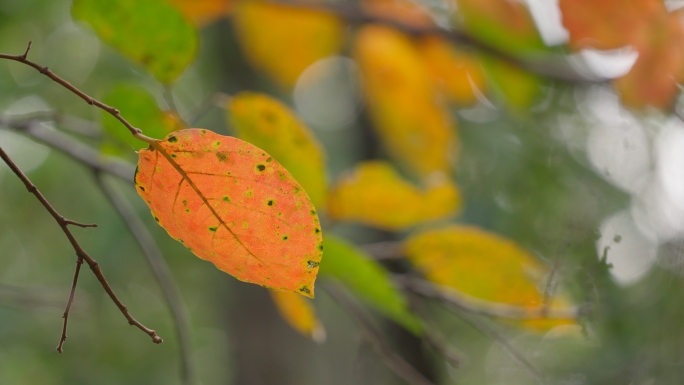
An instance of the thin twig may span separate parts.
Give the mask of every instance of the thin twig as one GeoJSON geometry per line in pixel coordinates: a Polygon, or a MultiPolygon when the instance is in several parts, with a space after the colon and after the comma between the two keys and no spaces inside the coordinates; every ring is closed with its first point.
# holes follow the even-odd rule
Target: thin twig
{"type": "Polygon", "coordinates": [[[83,258],[78,257],[76,262],[76,266],[73,280],[71,288],[66,307],[63,314],[63,325],[62,334],[57,349],[58,353],[63,353],[63,345],[67,338],[67,327],[69,314],[72,304],[74,300],[75,292],[80,271],[81,267],[83,263],[83,258]]]}
{"type": "Polygon", "coordinates": [[[12,160],[0,146],[0,156],[3,160],[24,184],[29,192],[35,196],[56,221],[68,239],[75,251],[78,258],[82,258],[87,263],[106,292],[128,321],[129,324],[137,327],[151,337],[154,343],[160,343],[164,341],[157,335],[155,331],[146,327],[131,316],[124,304],[119,300],[106,280],[97,262],[89,255],[84,250],[80,245],[71,232],[68,226],[73,225],[81,227],[90,227],[93,225],[88,225],[68,220],[57,212],[37,188],[12,160]]]}
{"type": "Polygon", "coordinates": [[[121,115],[119,110],[103,103],[98,100],[91,97],[67,81],[53,73],[49,68],[40,65],[27,59],[28,54],[30,50],[32,42],[30,41],[24,54],[22,55],[12,55],[0,53],[0,59],[5,59],[19,62],[30,66],[51,79],[78,96],[90,105],[93,105],[109,113],[122,123],[130,132],[135,137],[148,143],[152,143],[156,140],[143,135],[141,129],[135,127],[125,119],[121,115]]]}
{"type": "Polygon", "coordinates": [[[137,241],[161,289],[168,307],[172,314],[174,320],[179,341],[181,365],[181,377],[184,385],[194,384],[191,357],[191,351],[188,322],[186,312],[181,299],[180,291],[175,283],[172,273],[161,252],[157,246],[154,239],[130,203],[115,187],[109,185],[104,179],[102,174],[96,172],[96,182],[104,194],[109,200],[126,224],[131,234],[137,241]]]}
{"type": "Polygon", "coordinates": [[[574,69],[566,57],[542,53],[527,57],[519,57],[502,50],[463,31],[454,29],[450,30],[437,27],[429,27],[409,25],[388,17],[377,16],[364,11],[361,7],[354,5],[294,0],[296,1],[273,1],[276,3],[284,5],[328,12],[344,20],[350,24],[361,25],[371,23],[380,24],[388,26],[413,36],[440,36],[449,40],[456,45],[471,48],[529,72],[548,78],[566,82],[582,84],[591,84],[604,83],[610,79],[597,76],[591,76],[581,73],[574,69]]]}
{"type": "Polygon", "coordinates": [[[36,111],[30,113],[22,114],[0,115],[0,121],[4,121],[6,125],[12,126],[16,124],[21,124],[29,121],[44,122],[53,122],[60,127],[65,129],[73,133],[86,137],[96,139],[100,138],[102,133],[98,125],[82,118],[61,113],[57,111],[36,111]]]}
{"type": "Polygon", "coordinates": [[[386,342],[382,334],[364,312],[349,296],[336,286],[329,284],[324,284],[323,288],[331,297],[351,315],[366,334],[370,342],[387,366],[396,374],[410,384],[415,385],[435,385],[393,350],[386,342]]]}
{"type": "Polygon", "coordinates": [[[22,122],[18,121],[6,121],[0,116],[0,126],[10,128],[18,132],[23,133],[67,155],[73,159],[95,170],[108,173],[116,176],[131,183],[133,182],[135,167],[129,163],[120,159],[113,157],[104,157],[98,151],[87,145],[63,133],[45,128],[40,125],[40,122],[31,120],[22,122]]]}

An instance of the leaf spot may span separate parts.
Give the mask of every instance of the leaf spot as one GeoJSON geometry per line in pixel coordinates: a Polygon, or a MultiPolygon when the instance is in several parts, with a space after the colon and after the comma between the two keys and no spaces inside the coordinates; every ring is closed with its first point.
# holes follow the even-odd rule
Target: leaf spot
{"type": "Polygon", "coordinates": [[[287,239],[289,238],[288,235],[284,235],[282,238],[283,241],[289,240],[287,239]]]}
{"type": "Polygon", "coordinates": [[[314,262],[316,261],[309,260],[307,266],[308,269],[314,268],[319,266],[319,262],[314,262]]]}
{"type": "Polygon", "coordinates": [[[222,201],[229,202],[231,202],[230,197],[226,196],[223,196],[222,199],[222,201]]]}
{"type": "Polygon", "coordinates": [[[215,152],[217,159],[218,157],[219,162],[223,162],[226,161],[228,157],[225,153],[221,152],[215,152]]]}
{"type": "Polygon", "coordinates": [[[213,232],[216,232],[218,228],[218,226],[214,227],[209,227],[209,229],[208,227],[209,231],[213,232]]]}
{"type": "Polygon", "coordinates": [[[175,136],[171,136],[168,138],[168,142],[174,143],[178,141],[178,140],[175,136]]]}
{"type": "Polygon", "coordinates": [[[274,204],[274,200],[271,199],[267,201],[267,205],[269,206],[273,206],[274,204]]]}
{"type": "Polygon", "coordinates": [[[256,167],[259,172],[263,172],[265,169],[266,168],[265,165],[262,164],[258,164],[256,167]]]}
{"type": "Polygon", "coordinates": [[[304,286],[300,288],[299,291],[309,294],[310,294],[310,291],[307,286],[304,286]]]}

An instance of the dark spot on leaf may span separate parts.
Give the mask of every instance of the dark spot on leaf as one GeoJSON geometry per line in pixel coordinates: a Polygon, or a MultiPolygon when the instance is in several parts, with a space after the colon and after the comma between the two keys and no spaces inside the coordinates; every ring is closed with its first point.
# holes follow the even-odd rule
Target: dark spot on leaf
{"type": "Polygon", "coordinates": [[[317,262],[309,260],[308,263],[307,267],[311,269],[312,268],[317,267],[319,266],[319,262],[317,262]]]}
{"type": "Polygon", "coordinates": [[[186,208],[185,211],[186,213],[190,213],[191,210],[188,208],[186,208]]]}
{"type": "Polygon", "coordinates": [[[206,134],[206,130],[202,129],[201,132],[202,134],[206,134]]]}
{"type": "Polygon", "coordinates": [[[173,153],[169,155],[173,158],[176,158],[177,156],[177,154],[173,153]]]}
{"type": "Polygon", "coordinates": [[[223,196],[222,199],[222,201],[229,202],[231,201],[229,197],[227,196],[223,196]]]}
{"type": "Polygon", "coordinates": [[[155,216],[153,217],[156,222],[160,222],[160,219],[157,217],[155,216]]]}
{"type": "Polygon", "coordinates": [[[272,157],[270,157],[266,159],[266,162],[271,162],[272,161],[272,157]]]}
{"type": "Polygon", "coordinates": [[[299,289],[299,291],[309,294],[310,294],[310,291],[307,286],[303,286],[303,287],[299,289]]]}
{"type": "Polygon", "coordinates": [[[315,232],[316,234],[320,233],[320,229],[319,228],[315,228],[315,232]]]}
{"type": "Polygon", "coordinates": [[[145,190],[146,189],[142,186],[138,186],[140,190],[144,192],[145,190]]]}
{"type": "Polygon", "coordinates": [[[318,248],[319,251],[323,251],[323,244],[319,244],[317,248],[318,248]]]}
{"type": "Polygon", "coordinates": [[[228,156],[224,153],[220,152],[215,152],[216,156],[220,162],[222,162],[226,161],[227,157],[228,156]]]}
{"type": "Polygon", "coordinates": [[[209,227],[209,229],[208,227],[209,231],[214,232],[216,232],[218,228],[219,227],[209,227]]]}
{"type": "Polygon", "coordinates": [[[310,210],[310,215],[315,215],[316,214],[315,210],[310,210]]]}
{"type": "Polygon", "coordinates": [[[273,206],[274,202],[273,200],[268,200],[267,203],[268,206],[273,206]]]}
{"type": "Polygon", "coordinates": [[[185,200],[182,200],[182,204],[185,206],[187,206],[187,200],[183,199],[185,200]]]}
{"type": "Polygon", "coordinates": [[[184,243],[184,240],[179,238],[178,241],[182,243],[184,243]]]}
{"type": "Polygon", "coordinates": [[[286,235],[282,237],[283,241],[289,240],[287,239],[290,238],[286,235]]]}
{"type": "Polygon", "coordinates": [[[170,136],[168,139],[169,142],[173,143],[177,142],[177,138],[174,136],[170,136]]]}
{"type": "Polygon", "coordinates": [[[256,167],[260,172],[265,170],[265,165],[261,164],[258,164],[256,167]]]}
{"type": "Polygon", "coordinates": [[[261,156],[265,156],[267,154],[263,153],[262,152],[261,156]]]}

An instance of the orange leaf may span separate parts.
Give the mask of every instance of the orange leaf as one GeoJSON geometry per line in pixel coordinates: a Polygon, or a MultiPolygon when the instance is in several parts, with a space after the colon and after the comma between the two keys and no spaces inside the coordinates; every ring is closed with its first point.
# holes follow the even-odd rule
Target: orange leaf
{"type": "Polygon", "coordinates": [[[392,156],[402,161],[412,170],[421,175],[428,175],[435,171],[449,171],[457,148],[455,129],[455,124],[445,106],[440,100],[424,62],[418,51],[409,37],[391,28],[375,25],[370,25],[360,29],[355,42],[355,56],[359,65],[370,115],[383,143],[392,156]]]}
{"type": "Polygon", "coordinates": [[[427,67],[438,87],[442,87],[453,101],[460,105],[468,105],[477,102],[476,92],[484,93],[486,85],[484,72],[478,61],[472,56],[459,50],[443,37],[435,36],[429,36],[419,41],[418,46],[426,63],[427,67]]]}
{"type": "Polygon", "coordinates": [[[139,152],[138,170],[135,178],[138,192],[151,209],[153,216],[167,232],[200,258],[211,261],[220,269],[241,280],[280,290],[294,291],[309,297],[314,296],[314,283],[322,253],[322,237],[317,214],[306,193],[288,171],[262,150],[242,140],[224,136],[202,129],[189,129],[175,132],[139,152]]]}
{"type": "Polygon", "coordinates": [[[562,15],[563,24],[569,32],[570,38],[570,45],[575,49],[587,48],[606,49],[613,49],[639,43],[647,33],[653,17],[667,12],[662,0],[603,0],[599,1],[593,0],[560,0],[559,4],[562,15]]]}
{"type": "Polygon", "coordinates": [[[344,220],[352,220],[380,228],[391,230],[401,230],[418,224],[450,217],[456,214],[461,204],[461,197],[456,185],[447,180],[443,180],[424,191],[402,179],[389,163],[377,161],[360,163],[353,173],[346,175],[331,189],[329,199],[329,213],[332,218],[344,220]]]}
{"type": "Polygon", "coordinates": [[[169,2],[180,10],[187,17],[200,26],[208,24],[227,15],[233,7],[233,0],[166,0],[169,2]]]}
{"type": "Polygon", "coordinates": [[[236,9],[234,16],[234,26],[246,58],[256,67],[264,71],[283,87],[290,88],[294,86],[300,74],[310,65],[320,59],[337,53],[342,47],[344,31],[344,24],[332,15],[323,12],[270,3],[264,3],[253,1],[243,1],[236,9]]]}
{"type": "Polygon", "coordinates": [[[296,330],[302,334],[310,337],[316,342],[324,342],[326,338],[326,332],[317,317],[314,309],[310,302],[300,296],[290,292],[270,291],[271,296],[278,310],[283,318],[296,330]]]}

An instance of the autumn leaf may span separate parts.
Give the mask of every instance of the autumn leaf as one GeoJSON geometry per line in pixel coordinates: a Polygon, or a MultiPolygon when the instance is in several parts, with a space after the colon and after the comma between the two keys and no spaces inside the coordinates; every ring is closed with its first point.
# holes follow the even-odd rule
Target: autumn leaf
{"type": "Polygon", "coordinates": [[[486,85],[484,72],[478,60],[473,56],[458,49],[445,38],[437,36],[428,36],[421,39],[418,43],[418,47],[425,61],[432,78],[437,87],[441,87],[453,102],[459,105],[469,105],[477,102],[477,93],[484,94],[486,90],[486,85]]]}
{"type": "Polygon", "coordinates": [[[199,26],[203,26],[228,15],[234,5],[234,0],[166,0],[178,9],[188,18],[192,20],[199,26]]]}
{"type": "Polygon", "coordinates": [[[326,332],[316,315],[314,308],[308,300],[292,292],[270,291],[270,294],[279,312],[283,318],[289,325],[300,333],[311,338],[316,342],[323,343],[326,338],[326,332]]]}
{"type": "Polygon", "coordinates": [[[311,132],[292,110],[279,101],[267,95],[249,92],[243,92],[236,95],[228,101],[228,118],[239,137],[267,151],[281,164],[285,167],[304,188],[315,206],[323,207],[326,192],[325,163],[322,148],[311,132]]]}
{"type": "MultiPolygon", "coordinates": [[[[185,128],[182,121],[175,112],[160,110],[153,96],[143,87],[133,84],[121,84],[108,92],[103,99],[104,104],[116,106],[133,126],[143,128],[145,134],[151,137],[163,137],[173,131],[185,128]]],[[[102,122],[103,128],[119,141],[128,144],[131,148],[138,149],[144,147],[144,143],[134,137],[126,130],[122,129],[121,123],[109,113],[102,111],[102,122]]]]}
{"type": "Polygon", "coordinates": [[[491,57],[484,57],[482,62],[491,91],[499,100],[503,101],[508,108],[514,112],[524,112],[529,110],[539,98],[542,94],[544,85],[538,76],[511,64],[491,57]]]}
{"type": "Polygon", "coordinates": [[[293,87],[301,73],[310,65],[318,60],[339,52],[342,46],[344,35],[344,24],[332,15],[319,11],[277,4],[252,1],[244,1],[236,7],[234,15],[234,26],[241,46],[246,58],[256,67],[265,72],[279,84],[287,89],[293,87]]]}
{"type": "Polygon", "coordinates": [[[647,35],[653,20],[666,12],[664,4],[661,0],[604,0],[600,1],[588,0],[560,0],[559,5],[561,12],[563,25],[569,32],[570,46],[575,49],[592,48],[603,50],[615,49],[638,43],[647,35]]]}
{"type": "MultiPolygon", "coordinates": [[[[547,304],[552,309],[568,307],[569,301],[561,295],[555,296],[552,303],[546,304],[543,287],[548,269],[534,258],[531,254],[512,241],[495,234],[470,226],[451,225],[447,227],[425,231],[412,235],[406,242],[405,250],[408,260],[430,281],[443,287],[445,292],[477,306],[497,308],[497,304],[511,305],[539,313],[547,304]]],[[[529,320],[527,326],[550,326],[555,324],[572,322],[572,319],[529,320]]]]}
{"type": "Polygon", "coordinates": [[[175,8],[163,0],[74,0],[72,10],[74,18],[88,23],[103,40],[126,56],[147,69],[161,82],[169,83],[176,79],[194,59],[198,51],[199,39],[195,27],[175,8]]]}
{"type": "Polygon", "coordinates": [[[139,152],[139,162],[135,180],[138,192],[151,209],[153,216],[167,232],[200,258],[211,261],[220,269],[243,281],[255,283],[269,288],[296,292],[309,297],[314,296],[314,282],[323,250],[321,231],[317,214],[306,193],[285,168],[264,151],[239,139],[220,135],[201,129],[189,129],[175,132],[139,152]]]}
{"type": "Polygon", "coordinates": [[[320,272],[321,276],[337,279],[355,293],[358,297],[413,333],[419,335],[423,330],[422,322],[408,309],[407,301],[401,292],[392,284],[388,272],[375,261],[351,244],[333,235],[326,234],[324,242],[325,248],[325,257],[322,262],[320,272]]]}
{"type": "Polygon", "coordinates": [[[359,65],[369,112],[375,127],[384,145],[392,156],[402,162],[412,171],[424,176],[436,171],[446,172],[450,169],[458,148],[455,132],[455,123],[439,98],[430,75],[420,54],[409,37],[391,28],[375,25],[369,25],[362,28],[357,34],[354,50],[356,59],[359,65]]]}
{"type": "Polygon", "coordinates": [[[455,184],[445,179],[438,181],[424,191],[402,179],[389,163],[378,161],[360,163],[353,172],[342,177],[330,191],[328,208],[330,217],[334,219],[355,221],[372,226],[389,230],[402,230],[418,224],[451,217],[458,213],[461,205],[461,196],[455,184]]]}

